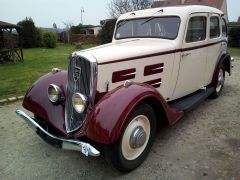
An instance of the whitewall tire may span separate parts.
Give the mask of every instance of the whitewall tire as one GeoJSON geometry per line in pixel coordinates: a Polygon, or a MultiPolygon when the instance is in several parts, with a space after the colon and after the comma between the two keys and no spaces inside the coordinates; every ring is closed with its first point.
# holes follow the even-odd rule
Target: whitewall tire
{"type": "Polygon", "coordinates": [[[223,66],[221,66],[221,68],[219,70],[217,78],[217,86],[216,86],[214,91],[212,95],[211,94],[211,98],[215,98],[219,97],[223,89],[225,80],[225,70],[223,66]]]}
{"type": "Polygon", "coordinates": [[[121,136],[117,142],[111,145],[105,146],[104,150],[105,156],[110,163],[116,168],[121,171],[128,171],[132,170],[136,168],[144,161],[148,154],[152,146],[156,131],[156,118],[155,113],[151,106],[147,104],[141,104],[135,109],[129,117],[122,131],[121,136]]]}

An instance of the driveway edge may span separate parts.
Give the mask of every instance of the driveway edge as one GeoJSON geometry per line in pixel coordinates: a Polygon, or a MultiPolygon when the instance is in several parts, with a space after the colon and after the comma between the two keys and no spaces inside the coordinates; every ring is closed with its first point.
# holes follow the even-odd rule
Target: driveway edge
{"type": "Polygon", "coordinates": [[[0,102],[0,106],[2,106],[16,101],[21,100],[25,97],[23,96],[15,96],[17,97],[12,97],[5,99],[1,99],[0,102]]]}

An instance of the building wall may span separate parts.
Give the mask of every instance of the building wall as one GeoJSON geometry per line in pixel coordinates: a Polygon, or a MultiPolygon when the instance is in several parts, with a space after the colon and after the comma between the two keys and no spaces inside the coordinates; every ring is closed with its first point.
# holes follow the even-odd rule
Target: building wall
{"type": "Polygon", "coordinates": [[[225,0],[224,1],[222,5],[221,10],[224,14],[224,16],[228,23],[228,18],[227,5],[227,1],[225,0]]]}
{"type": "Polygon", "coordinates": [[[226,20],[228,21],[227,6],[227,0],[163,0],[159,1],[155,1],[152,7],[161,7],[168,6],[185,5],[204,5],[214,7],[220,9],[225,15],[226,20]]]}
{"type": "Polygon", "coordinates": [[[100,27],[95,27],[94,29],[93,27],[94,33],[94,35],[97,36],[102,28],[100,27]]]}

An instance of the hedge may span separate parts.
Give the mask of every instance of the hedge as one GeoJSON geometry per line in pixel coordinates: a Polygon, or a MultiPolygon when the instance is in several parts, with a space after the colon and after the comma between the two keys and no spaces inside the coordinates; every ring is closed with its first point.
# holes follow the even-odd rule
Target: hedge
{"type": "Polygon", "coordinates": [[[57,42],[56,38],[56,34],[53,32],[47,32],[43,33],[43,43],[45,47],[50,48],[55,48],[56,46],[56,40],[57,42]]]}
{"type": "Polygon", "coordinates": [[[234,27],[230,29],[229,34],[229,46],[234,47],[240,47],[240,27],[234,27]]]}

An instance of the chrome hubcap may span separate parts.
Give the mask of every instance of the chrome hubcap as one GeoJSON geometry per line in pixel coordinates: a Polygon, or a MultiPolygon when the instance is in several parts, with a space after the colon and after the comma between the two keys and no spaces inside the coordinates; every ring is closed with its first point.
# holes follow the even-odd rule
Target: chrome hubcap
{"type": "Polygon", "coordinates": [[[130,139],[130,147],[134,149],[141,147],[145,143],[146,139],[147,136],[145,131],[144,130],[141,126],[139,126],[135,128],[132,133],[130,139]]]}
{"type": "Polygon", "coordinates": [[[142,115],[139,115],[132,119],[131,121],[126,128],[123,135],[121,145],[122,154],[125,159],[129,160],[133,160],[137,158],[142,154],[146,147],[149,140],[150,134],[150,124],[149,120],[146,116],[142,115]]]}
{"type": "Polygon", "coordinates": [[[224,83],[224,74],[222,69],[220,69],[218,76],[218,84],[216,90],[217,92],[221,92],[220,91],[224,83]]]}

